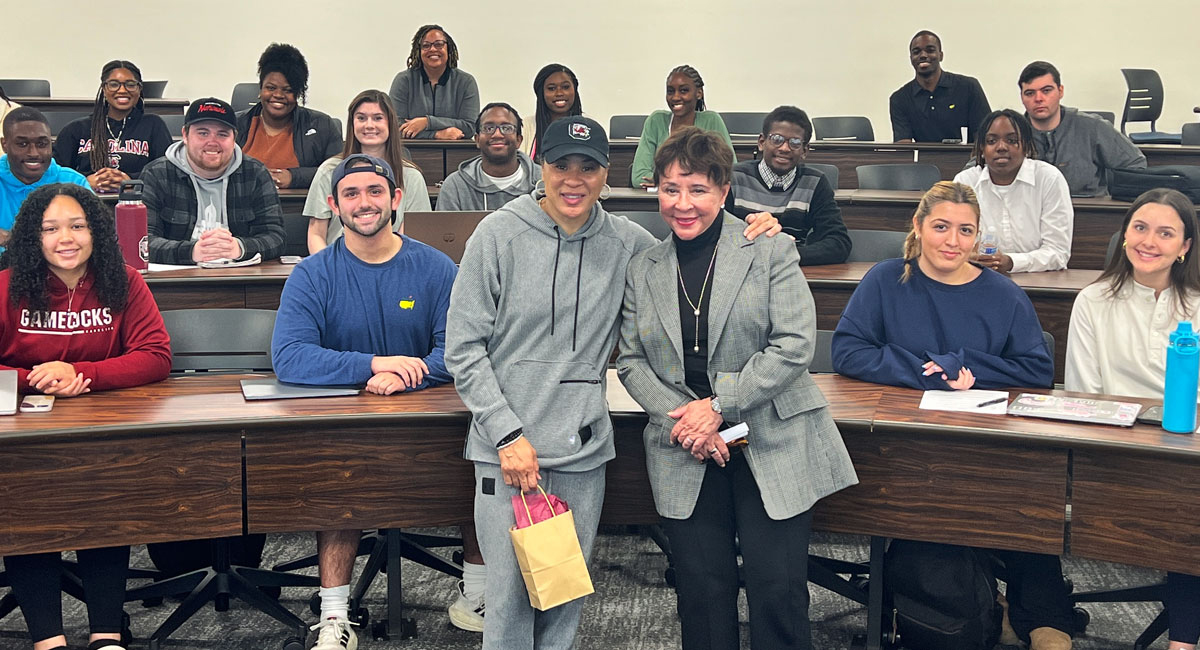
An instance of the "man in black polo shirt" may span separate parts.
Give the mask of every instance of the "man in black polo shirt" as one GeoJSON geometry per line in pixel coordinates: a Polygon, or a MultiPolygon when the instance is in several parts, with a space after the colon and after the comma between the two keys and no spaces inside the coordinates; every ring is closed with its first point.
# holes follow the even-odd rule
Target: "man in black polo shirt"
{"type": "Polygon", "coordinates": [[[890,116],[895,142],[941,142],[947,140],[961,140],[961,127],[967,127],[967,142],[973,142],[976,130],[983,119],[991,110],[981,85],[975,78],[944,71],[940,65],[944,57],[939,36],[923,29],[910,40],[909,52],[911,63],[915,71],[915,78],[893,93],[890,98],[890,116]]]}

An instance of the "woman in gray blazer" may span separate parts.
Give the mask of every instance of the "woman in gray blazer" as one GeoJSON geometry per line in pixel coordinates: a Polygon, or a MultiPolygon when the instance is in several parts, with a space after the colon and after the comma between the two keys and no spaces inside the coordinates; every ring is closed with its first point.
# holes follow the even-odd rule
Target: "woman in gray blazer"
{"type": "Polygon", "coordinates": [[[748,240],[742,236],[743,223],[722,210],[732,173],[728,146],[721,137],[690,126],[670,136],[657,151],[653,168],[662,214],[674,236],[632,258],[627,272],[618,367],[622,383],[650,416],[643,440],[655,503],[671,543],[684,648],[739,648],[737,610],[739,548],[743,559],[753,648],[809,649],[807,554],[812,507],[817,500],[858,481],[822,394],[808,374],[815,338],[815,310],[793,242],[784,238],[748,240]],[[720,431],[741,422],[749,426],[744,447],[725,444],[720,431]]]}

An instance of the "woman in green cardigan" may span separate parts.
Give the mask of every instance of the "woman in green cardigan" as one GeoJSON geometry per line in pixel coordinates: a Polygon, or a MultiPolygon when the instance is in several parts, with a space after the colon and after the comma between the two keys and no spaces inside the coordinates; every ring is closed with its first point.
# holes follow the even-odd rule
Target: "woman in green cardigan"
{"type": "Polygon", "coordinates": [[[705,110],[704,83],[699,73],[690,65],[681,65],[672,70],[666,81],[666,99],[669,110],[656,110],[647,117],[635,155],[631,172],[631,186],[635,188],[654,187],[653,172],[654,155],[659,146],[672,133],[683,127],[693,126],[720,134],[730,147],[731,157],[733,156],[732,142],[727,129],[719,113],[705,110]]]}

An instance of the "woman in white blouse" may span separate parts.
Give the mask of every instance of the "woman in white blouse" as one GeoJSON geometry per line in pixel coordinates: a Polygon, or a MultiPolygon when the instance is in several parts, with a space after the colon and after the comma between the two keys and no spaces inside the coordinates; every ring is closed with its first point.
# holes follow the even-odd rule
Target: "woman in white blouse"
{"type": "MultiPolygon", "coordinates": [[[[1081,291],[1074,304],[1070,322],[1066,355],[1065,386],[1068,390],[1139,397],[1159,398],[1163,394],[1168,337],[1180,321],[1195,319],[1200,298],[1200,255],[1190,252],[1197,232],[1196,206],[1183,194],[1171,189],[1153,189],[1139,196],[1124,219],[1122,250],[1110,260],[1099,279],[1081,291]]],[[[1200,635],[1200,577],[1169,573],[1166,603],[1169,614],[1170,650],[1194,650],[1200,635]]]]}
{"type": "Polygon", "coordinates": [[[1006,109],[990,113],[982,120],[972,155],[976,165],[957,174],[954,180],[975,190],[981,209],[980,232],[995,236],[998,246],[996,254],[979,254],[972,261],[1001,273],[1064,270],[1070,257],[1074,214],[1068,184],[1063,175],[1055,166],[1036,159],[1036,149],[1029,122],[1016,111],[1006,109]]]}

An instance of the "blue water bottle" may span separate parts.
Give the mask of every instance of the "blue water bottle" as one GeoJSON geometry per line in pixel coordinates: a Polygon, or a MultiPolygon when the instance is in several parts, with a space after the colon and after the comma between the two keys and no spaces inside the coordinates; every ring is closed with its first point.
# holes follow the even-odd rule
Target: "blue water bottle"
{"type": "Polygon", "coordinates": [[[1200,337],[1194,332],[1190,321],[1181,321],[1174,332],[1170,334],[1167,355],[1162,426],[1166,430],[1174,433],[1187,434],[1193,433],[1196,428],[1198,378],[1200,378],[1200,337]]]}

